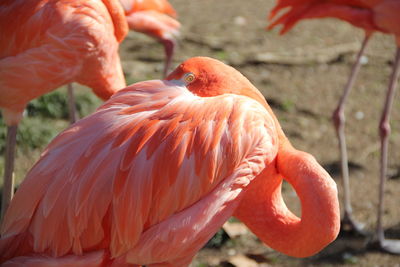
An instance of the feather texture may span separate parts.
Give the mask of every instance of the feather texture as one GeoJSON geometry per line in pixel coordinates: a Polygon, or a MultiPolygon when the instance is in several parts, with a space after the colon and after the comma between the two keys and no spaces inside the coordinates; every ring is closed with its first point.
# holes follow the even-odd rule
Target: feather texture
{"type": "Polygon", "coordinates": [[[341,19],[350,23],[357,27],[363,28],[367,31],[387,31],[384,29],[380,28],[375,18],[373,9],[381,3],[387,0],[278,0],[277,4],[271,11],[269,15],[269,19],[274,21],[267,27],[270,29],[280,24],[284,25],[280,33],[283,34],[288,31],[298,22],[303,19],[330,17],[341,19]]]}
{"type": "Polygon", "coordinates": [[[45,253],[54,256],[63,256],[71,253],[79,255],[89,250],[110,249],[110,258],[122,258],[128,262],[138,264],[147,264],[191,259],[195,252],[202,246],[233,212],[239,195],[247,185],[276,155],[278,147],[274,120],[261,104],[247,97],[229,94],[212,97],[199,97],[188,91],[186,87],[169,81],[149,81],[136,84],[120,91],[90,116],[78,122],[62,133],[51,143],[21,185],[7,212],[1,229],[0,254],[5,259],[29,253],[45,253]]]}
{"type": "Polygon", "coordinates": [[[92,88],[99,97],[107,99],[116,91],[126,86],[118,53],[119,42],[124,38],[128,29],[121,5],[115,0],[106,0],[72,1],[62,0],[58,1],[42,0],[6,0],[1,2],[0,15],[0,86],[0,108],[4,110],[5,119],[8,124],[17,124],[9,113],[21,113],[29,101],[39,96],[70,82],[77,82],[92,88]]]}

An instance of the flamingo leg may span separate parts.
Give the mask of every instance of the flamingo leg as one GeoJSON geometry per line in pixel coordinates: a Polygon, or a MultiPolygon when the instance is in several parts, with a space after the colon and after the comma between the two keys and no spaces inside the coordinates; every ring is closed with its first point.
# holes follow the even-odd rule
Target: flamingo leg
{"type": "Polygon", "coordinates": [[[16,144],[17,124],[12,126],[8,126],[7,131],[6,145],[5,162],[4,177],[2,197],[1,217],[2,219],[13,196],[14,190],[14,181],[13,177],[14,167],[15,152],[16,144]]]}
{"type": "Polygon", "coordinates": [[[397,85],[400,74],[400,48],[399,46],[396,53],[396,57],[386,97],[383,111],[379,126],[380,130],[381,148],[380,171],[379,201],[378,206],[377,221],[376,236],[378,240],[378,245],[381,250],[394,254],[400,254],[400,240],[385,240],[382,220],[384,208],[384,199],[385,183],[387,175],[388,149],[388,144],[390,132],[390,113],[394,97],[395,89],[397,85]]]}
{"type": "Polygon", "coordinates": [[[169,72],[169,70],[171,66],[173,56],[175,51],[176,45],[176,41],[172,39],[164,39],[161,41],[163,45],[166,57],[165,62],[163,73],[163,77],[166,77],[169,72]]]}
{"type": "Polygon", "coordinates": [[[78,116],[76,108],[76,103],[75,99],[74,90],[71,82],[67,85],[68,97],[69,115],[70,119],[70,123],[72,124],[76,122],[79,119],[78,116]]]}
{"type": "Polygon", "coordinates": [[[356,222],[352,217],[352,212],[350,192],[348,160],[345,135],[344,128],[345,130],[345,116],[344,111],[345,103],[348,97],[350,91],[353,86],[358,73],[361,66],[361,59],[364,53],[365,53],[365,49],[369,40],[370,34],[366,34],[356,60],[352,68],[351,74],[346,85],[337,107],[333,113],[332,117],[336,132],[338,137],[339,143],[340,154],[341,162],[341,170],[343,182],[344,194],[344,215],[342,221],[342,225],[341,230],[351,233],[355,233],[365,235],[365,233],[362,229],[362,225],[356,222]]]}

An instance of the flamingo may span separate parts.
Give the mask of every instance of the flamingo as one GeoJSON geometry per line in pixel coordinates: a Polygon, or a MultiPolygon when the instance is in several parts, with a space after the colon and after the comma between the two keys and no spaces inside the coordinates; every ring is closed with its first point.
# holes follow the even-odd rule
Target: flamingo
{"type": "Polygon", "coordinates": [[[43,0],[6,0],[1,2],[0,15],[0,87],[0,107],[4,121],[8,128],[6,146],[2,207],[2,213],[6,209],[13,194],[13,175],[17,127],[22,118],[23,111],[29,101],[61,86],[75,81],[92,88],[95,94],[104,100],[109,98],[116,90],[126,87],[118,53],[119,44],[127,34],[128,28],[121,5],[115,0],[83,0],[73,1],[61,0],[57,1],[43,0]]]}
{"type": "Polygon", "coordinates": [[[134,31],[140,32],[154,38],[163,44],[166,57],[163,72],[163,77],[166,76],[170,68],[176,45],[176,38],[179,34],[180,23],[176,19],[177,15],[176,12],[167,0],[120,0],[121,3],[125,11],[126,18],[130,29],[134,31]]]}
{"type": "Polygon", "coordinates": [[[390,113],[392,106],[395,90],[400,74],[400,1],[396,0],[278,0],[277,4],[270,14],[270,19],[275,19],[269,26],[270,29],[280,24],[284,25],[280,33],[283,34],[289,30],[299,21],[303,19],[308,19],[330,17],[341,19],[357,27],[364,29],[365,33],[365,37],[355,63],[352,68],[351,74],[336,109],[333,114],[333,120],[339,141],[341,160],[342,175],[344,188],[344,213],[343,224],[347,226],[351,231],[362,232],[361,228],[357,222],[353,220],[350,198],[349,176],[346,147],[344,128],[345,119],[344,110],[345,103],[359,71],[363,54],[372,34],[378,32],[394,35],[397,47],[393,68],[389,84],[379,125],[379,129],[381,145],[380,168],[380,181],[376,231],[373,241],[381,250],[392,253],[400,254],[400,240],[389,240],[385,239],[382,222],[385,181],[387,174],[387,162],[388,140],[390,133],[390,113]],[[279,17],[278,12],[288,7],[279,17]]]}
{"type": "Polygon", "coordinates": [[[6,213],[1,227],[0,262],[7,266],[105,266],[173,266],[187,266],[200,248],[204,245],[231,215],[237,216],[269,246],[291,256],[306,257],[315,254],[336,238],[341,223],[336,184],[311,155],[293,148],[283,132],[276,117],[260,92],[237,70],[214,59],[196,56],[180,64],[165,80],[151,80],[137,83],[117,92],[94,113],[72,125],[50,143],[20,186],[6,213]],[[286,179],[296,190],[302,205],[302,218],[298,218],[288,210],[281,196],[282,179],[286,179]]]}

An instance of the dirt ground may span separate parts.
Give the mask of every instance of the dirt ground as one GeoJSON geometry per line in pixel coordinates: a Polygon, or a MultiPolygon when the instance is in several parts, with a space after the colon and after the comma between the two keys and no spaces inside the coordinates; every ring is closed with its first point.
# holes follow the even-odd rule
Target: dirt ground
{"type": "MultiPolygon", "coordinates": [[[[330,118],[340,96],[364,33],[343,22],[329,19],[302,22],[286,35],[280,36],[277,31],[265,32],[267,13],[275,2],[271,0],[254,0],[250,1],[234,0],[170,0],[177,10],[183,27],[174,66],[192,56],[208,56],[220,59],[241,71],[264,95],[276,113],[286,133],[296,148],[309,152],[327,169],[338,184],[340,197],[342,190],[336,137],[330,118]]],[[[346,108],[347,123],[346,127],[351,179],[352,200],[355,219],[366,224],[364,229],[373,232],[376,222],[376,213],[380,147],[378,131],[378,125],[395,50],[394,38],[377,33],[369,45],[362,69],[346,108]]],[[[205,248],[198,255],[192,266],[351,266],[400,266],[400,257],[365,249],[366,238],[347,238],[341,237],[321,253],[313,258],[300,260],[285,256],[265,247],[252,234],[245,234],[226,243],[219,249],[205,248]],[[245,261],[237,264],[237,259],[245,257],[245,261]]],[[[399,210],[400,190],[400,97],[397,92],[391,116],[392,133],[390,137],[389,176],[386,189],[384,224],[388,238],[400,238],[400,214],[399,210]]],[[[125,72],[130,83],[140,80],[160,78],[163,58],[162,47],[151,39],[136,33],[130,33],[121,50],[125,72]]],[[[298,211],[298,204],[295,194],[289,189],[284,192],[288,205],[298,211]]]]}

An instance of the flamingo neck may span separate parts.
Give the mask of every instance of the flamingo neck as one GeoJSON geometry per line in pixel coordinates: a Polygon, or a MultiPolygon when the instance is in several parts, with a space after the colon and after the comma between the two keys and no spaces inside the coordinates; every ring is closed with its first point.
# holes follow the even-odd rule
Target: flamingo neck
{"type": "Polygon", "coordinates": [[[125,17],[125,13],[123,8],[121,4],[118,0],[102,0],[103,3],[106,7],[111,17],[113,23],[114,29],[114,34],[118,42],[122,42],[128,33],[129,30],[127,22],[125,17]]]}
{"type": "Polygon", "coordinates": [[[311,155],[295,150],[289,146],[284,146],[279,152],[274,164],[269,165],[253,182],[245,193],[244,197],[234,215],[244,222],[264,243],[277,250],[290,256],[299,257],[308,257],[318,252],[337,237],[340,222],[336,185],[326,172],[322,169],[311,155]],[[301,201],[302,211],[301,219],[296,216],[286,207],[281,194],[282,179],[287,180],[296,191],[301,201]]]}

